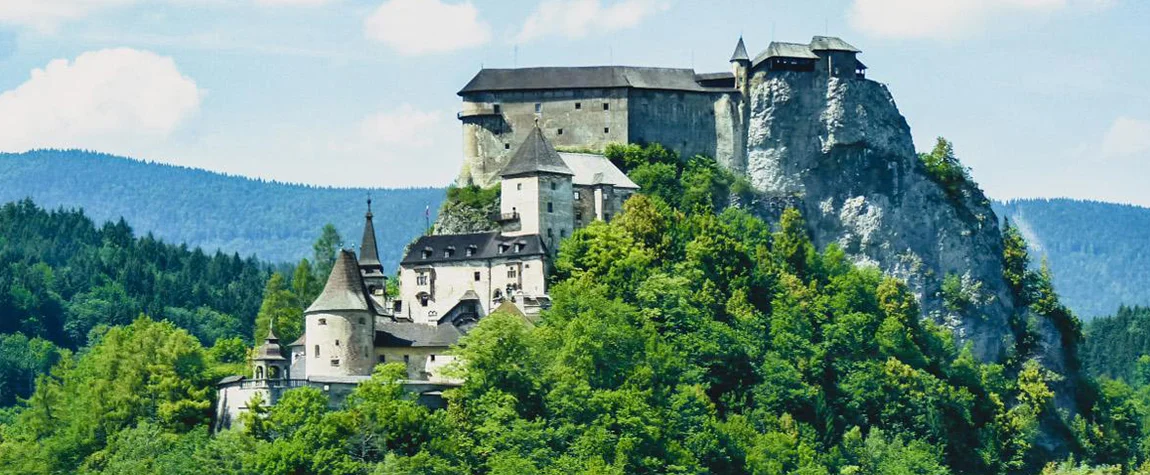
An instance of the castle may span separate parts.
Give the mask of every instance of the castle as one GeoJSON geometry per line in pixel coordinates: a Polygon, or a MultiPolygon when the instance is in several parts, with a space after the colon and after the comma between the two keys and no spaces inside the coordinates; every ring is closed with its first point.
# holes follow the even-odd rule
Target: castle
{"type": "Polygon", "coordinates": [[[805,74],[813,77],[864,78],[866,68],[855,56],[861,51],[837,38],[816,36],[809,44],[775,43],[751,60],[740,37],[731,60],[731,73],[697,74],[692,70],[614,66],[504,69],[483,69],[461,90],[465,161],[459,183],[500,186],[499,231],[469,234],[427,235],[416,239],[399,265],[399,294],[387,295],[387,277],[379,260],[369,199],[359,253],[340,251],[321,295],[304,311],[305,334],[284,348],[271,330],[254,354],[250,376],[231,376],[218,383],[217,428],[230,426],[256,394],[273,405],[287,389],[304,386],[321,388],[336,406],[381,363],[403,362],[407,369],[406,388],[428,406],[440,405],[442,392],[462,383],[442,371],[455,359],[449,350],[482,318],[498,310],[520,316],[527,325],[534,325],[540,311],[550,306],[546,279],[560,241],[593,221],[610,221],[639,187],[600,153],[559,152],[556,147],[600,152],[608,143],[659,143],[683,155],[705,154],[736,170],[745,160],[747,110],[753,98],[747,97],[750,84],[775,74],[805,74]]]}
{"type": "Polygon", "coordinates": [[[861,51],[839,38],[816,36],[807,44],[773,42],[751,60],[741,37],[730,59],[731,71],[700,74],[691,69],[614,66],[584,67],[546,67],[507,69],[482,69],[458,93],[464,103],[457,117],[462,123],[465,161],[458,182],[489,186],[496,182],[501,171],[536,123],[555,147],[601,150],[609,143],[658,143],[684,156],[707,155],[734,170],[742,170],[746,160],[747,119],[752,101],[748,94],[753,83],[777,74],[796,73],[813,77],[864,78],[867,67],[856,57],[861,51]]]}

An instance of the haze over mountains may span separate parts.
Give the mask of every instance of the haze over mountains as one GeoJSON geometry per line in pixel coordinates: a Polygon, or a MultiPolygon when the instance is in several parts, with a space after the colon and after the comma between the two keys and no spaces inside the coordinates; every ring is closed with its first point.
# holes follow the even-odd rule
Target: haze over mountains
{"type": "MultiPolygon", "coordinates": [[[[311,245],[326,222],[336,225],[349,248],[358,246],[366,196],[372,193],[381,257],[389,273],[393,272],[406,244],[425,230],[425,210],[430,208],[432,222],[445,194],[443,188],[381,189],[318,187],[265,181],[84,151],[42,150],[19,154],[0,154],[0,203],[29,197],[45,208],[80,207],[97,222],[124,217],[140,236],[149,232],[169,242],[256,256],[269,262],[288,262],[311,256],[311,245]]],[[[995,212],[1018,226],[1029,241],[1036,261],[1046,256],[1055,275],[1055,285],[1065,301],[1083,320],[1115,312],[1119,305],[1150,305],[1150,208],[1068,199],[1029,199],[994,204],[995,212]]]]}
{"type": "Polygon", "coordinates": [[[312,245],[326,223],[334,223],[343,238],[345,247],[358,249],[368,193],[372,196],[381,260],[389,273],[394,271],[406,244],[425,231],[427,208],[432,222],[445,194],[442,188],[381,189],[320,187],[266,181],[83,151],[41,150],[18,154],[0,154],[0,203],[31,197],[41,208],[81,208],[96,222],[125,218],[139,236],[149,232],[169,242],[239,253],[245,257],[253,254],[268,262],[293,262],[312,255],[312,245]]]}

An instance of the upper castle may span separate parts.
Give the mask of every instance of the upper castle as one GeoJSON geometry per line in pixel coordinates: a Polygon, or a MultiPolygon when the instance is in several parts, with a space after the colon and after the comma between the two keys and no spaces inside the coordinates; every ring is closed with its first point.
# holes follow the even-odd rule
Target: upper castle
{"type": "Polygon", "coordinates": [[[463,125],[464,164],[458,181],[462,184],[493,185],[501,171],[536,124],[556,148],[600,151],[609,143],[659,143],[683,156],[708,155],[736,170],[745,162],[749,85],[774,74],[793,73],[850,79],[865,79],[866,66],[856,58],[861,51],[837,37],[816,36],[807,44],[773,42],[751,60],[741,37],[731,57],[731,72],[701,73],[688,69],[618,66],[481,69],[458,94],[464,101],[458,117],[463,125]]]}

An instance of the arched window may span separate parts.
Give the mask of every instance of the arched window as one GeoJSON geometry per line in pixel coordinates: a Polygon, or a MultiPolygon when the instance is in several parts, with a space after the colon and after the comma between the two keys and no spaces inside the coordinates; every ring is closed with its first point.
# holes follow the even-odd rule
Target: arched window
{"type": "Polygon", "coordinates": [[[263,379],[263,367],[256,367],[256,379],[263,379]]]}

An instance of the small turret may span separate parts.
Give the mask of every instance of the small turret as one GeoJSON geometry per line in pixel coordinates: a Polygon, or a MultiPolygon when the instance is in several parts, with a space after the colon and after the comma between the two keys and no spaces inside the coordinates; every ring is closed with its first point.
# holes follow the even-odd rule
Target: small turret
{"type": "Polygon", "coordinates": [[[253,367],[254,379],[259,380],[275,380],[285,378],[287,360],[282,356],[278,338],[274,333],[271,327],[275,322],[271,322],[269,325],[268,335],[265,339],[264,344],[257,348],[255,357],[253,359],[253,367]]]}
{"type": "Polygon", "coordinates": [[[365,221],[359,256],[359,268],[369,295],[383,297],[386,290],[386,277],[383,272],[383,268],[378,256],[378,250],[373,223],[373,214],[371,210],[372,201],[370,196],[367,201],[367,211],[365,215],[365,221]]]}
{"type": "Polygon", "coordinates": [[[377,305],[367,292],[354,251],[341,249],[323,290],[304,313],[306,329],[306,376],[369,376],[375,363],[374,353],[375,317],[379,312],[377,305]]]}
{"type": "Polygon", "coordinates": [[[747,91],[748,78],[748,74],[751,64],[750,58],[747,53],[743,38],[740,36],[730,61],[732,65],[732,71],[734,75],[735,87],[741,91],[745,95],[747,91]]]}

